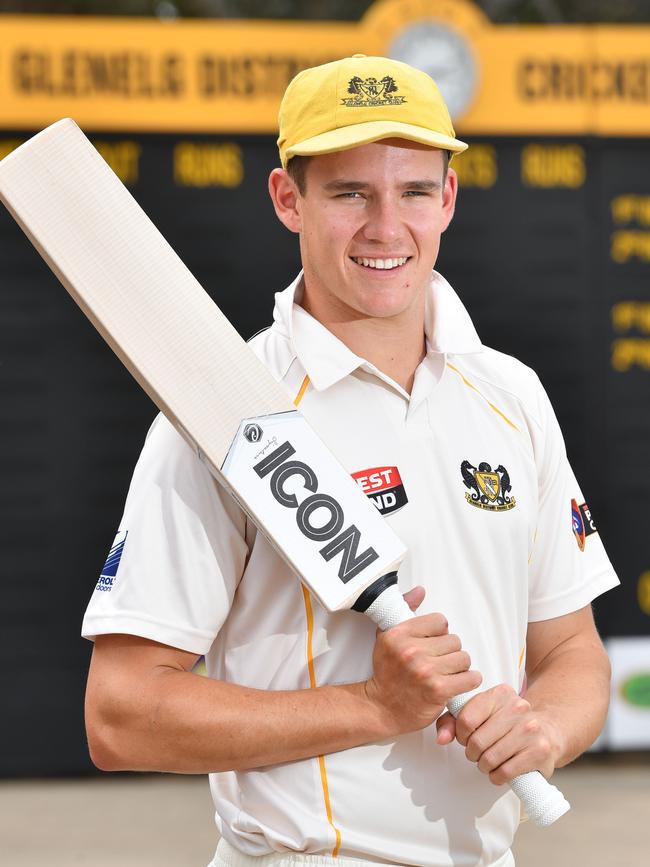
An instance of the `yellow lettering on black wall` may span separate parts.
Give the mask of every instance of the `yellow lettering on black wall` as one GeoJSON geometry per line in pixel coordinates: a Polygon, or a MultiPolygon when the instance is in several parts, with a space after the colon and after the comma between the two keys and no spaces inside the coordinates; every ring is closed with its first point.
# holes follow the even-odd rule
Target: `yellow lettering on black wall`
{"type": "Polygon", "coordinates": [[[522,147],[521,158],[521,177],[524,184],[531,187],[548,188],[569,188],[574,189],[580,187],[584,184],[586,176],[585,153],[584,148],[577,144],[548,145],[530,144],[522,147]]]}
{"type": "Polygon", "coordinates": [[[614,370],[623,373],[630,371],[634,367],[638,367],[642,370],[646,371],[650,371],[650,339],[638,338],[622,338],[624,339],[615,340],[612,345],[611,364],[614,370]]]}
{"type": "Polygon", "coordinates": [[[610,254],[613,261],[619,264],[624,264],[635,258],[642,262],[650,262],[650,231],[638,230],[626,230],[614,231],[611,236],[610,250],[610,254]]]}
{"type": "Polygon", "coordinates": [[[240,185],[244,176],[244,170],[241,148],[234,142],[208,143],[181,141],[174,147],[174,179],[177,185],[196,187],[220,187],[233,188],[240,185]]]}
{"type": "Polygon", "coordinates": [[[494,146],[489,144],[475,143],[465,152],[454,157],[450,166],[457,172],[460,187],[471,187],[485,189],[493,187],[498,177],[497,155],[494,146]]]}
{"type": "Polygon", "coordinates": [[[611,314],[613,327],[616,331],[621,332],[637,329],[639,331],[650,334],[650,302],[630,301],[624,301],[616,304],[612,307],[611,314]]]}
{"type": "MultiPolygon", "coordinates": [[[[635,368],[650,372],[650,337],[628,336],[614,340],[611,347],[611,365],[614,370],[625,373],[635,368]]],[[[615,304],[611,310],[611,319],[614,330],[619,333],[635,331],[645,334],[650,334],[650,302],[626,300],[615,304]]]]}
{"type": "Polygon", "coordinates": [[[611,209],[613,222],[617,224],[625,224],[634,222],[644,226],[650,226],[650,196],[633,194],[623,194],[614,198],[611,203],[611,209]]]}

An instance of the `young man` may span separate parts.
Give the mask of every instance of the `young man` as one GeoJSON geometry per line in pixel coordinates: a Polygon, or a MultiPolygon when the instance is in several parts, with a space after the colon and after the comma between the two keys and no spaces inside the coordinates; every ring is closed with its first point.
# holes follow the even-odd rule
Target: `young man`
{"type": "Polygon", "coordinates": [[[162,416],[154,422],[135,472],[121,527],[123,552],[113,589],[93,596],[82,631],[96,640],[87,692],[87,724],[92,757],[100,768],[209,773],[222,836],[213,865],[339,863],[348,859],[412,865],[512,865],[510,845],[519,820],[519,804],[505,782],[534,768],[548,776],[586,749],[603,725],[609,690],[609,665],[593,623],[590,601],[617,582],[597,535],[584,533],[581,493],[571,472],[555,417],[535,373],[512,359],[482,345],[463,306],[449,284],[433,270],[442,234],[453,217],[458,182],[447,156],[462,150],[437,87],[428,76],[394,60],[357,56],[303,72],[289,86],[281,107],[279,148],[283,168],[272,171],[268,185],[278,218],[299,237],[303,272],[276,300],[273,326],[252,340],[253,347],[400,536],[410,552],[400,571],[400,586],[418,617],[382,634],[353,610],[330,615],[319,607],[162,416]],[[482,686],[455,721],[443,710],[450,697],[482,686]],[[205,654],[209,679],[191,673],[199,654],[205,654]]]}

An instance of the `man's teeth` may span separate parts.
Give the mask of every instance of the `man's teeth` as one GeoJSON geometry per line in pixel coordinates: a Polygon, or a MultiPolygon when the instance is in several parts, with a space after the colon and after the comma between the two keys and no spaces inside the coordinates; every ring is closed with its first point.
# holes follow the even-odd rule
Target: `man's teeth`
{"type": "Polygon", "coordinates": [[[363,257],[352,257],[357,264],[372,268],[381,269],[392,269],[402,265],[407,262],[408,257],[404,257],[388,259],[371,259],[363,257]]]}

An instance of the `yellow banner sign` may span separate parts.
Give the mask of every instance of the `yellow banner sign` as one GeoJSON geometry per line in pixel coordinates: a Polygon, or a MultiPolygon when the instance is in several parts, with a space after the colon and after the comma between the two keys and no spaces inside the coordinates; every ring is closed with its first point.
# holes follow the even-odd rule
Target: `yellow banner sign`
{"type": "Polygon", "coordinates": [[[650,135],[650,26],[495,26],[468,0],[378,0],[359,23],[208,20],[174,20],[0,15],[0,129],[32,130],[69,115],[87,130],[275,133],[278,103],[289,80],[303,68],[359,52],[392,56],[424,69],[439,82],[461,135],[547,134],[650,135]]]}

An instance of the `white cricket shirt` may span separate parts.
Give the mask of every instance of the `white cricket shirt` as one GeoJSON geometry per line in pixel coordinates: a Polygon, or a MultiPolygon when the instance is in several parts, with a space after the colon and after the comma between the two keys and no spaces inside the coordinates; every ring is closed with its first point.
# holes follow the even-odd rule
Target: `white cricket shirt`
{"type": "MultiPolygon", "coordinates": [[[[618,583],[567,460],[561,433],[546,395],[533,371],[514,359],[482,346],[464,306],[446,281],[434,271],[426,309],[427,355],[417,370],[411,395],[367,362],[357,356],[293,301],[301,291],[301,277],[276,297],[273,326],[251,340],[255,352],[300,403],[300,409],[378,508],[410,551],[398,574],[401,590],[424,584],[428,594],[418,613],[443,612],[489,686],[504,682],[518,689],[522,683],[527,623],[573,612],[618,583]]],[[[330,615],[315,602],[162,415],[153,424],[133,476],[120,529],[84,619],[83,636],[129,632],[205,656],[209,676],[269,691],[364,680],[370,676],[375,627],[367,617],[351,611],[330,615]]],[[[519,820],[519,803],[508,787],[496,787],[466,758],[460,745],[438,746],[433,725],[422,731],[318,758],[244,772],[210,775],[219,828],[231,845],[252,856],[281,851],[316,853],[432,867],[512,864],[509,848],[519,820]]]]}

